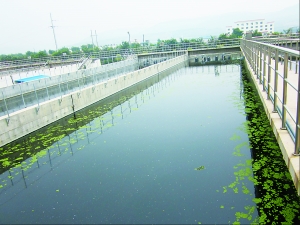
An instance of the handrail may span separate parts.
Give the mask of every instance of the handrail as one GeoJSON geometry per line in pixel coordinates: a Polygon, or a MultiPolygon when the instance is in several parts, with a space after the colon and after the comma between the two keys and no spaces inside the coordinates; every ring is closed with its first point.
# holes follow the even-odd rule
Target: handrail
{"type": "MultiPolygon", "coordinates": [[[[247,42],[259,44],[263,46],[269,47],[275,49],[276,49],[285,53],[287,53],[293,56],[299,57],[299,51],[297,50],[288,49],[283,47],[271,45],[271,44],[256,42],[257,41],[246,40],[247,42]]],[[[243,41],[245,41],[244,39],[243,41]]]]}
{"type": "Polygon", "coordinates": [[[245,39],[241,41],[241,48],[254,73],[262,86],[267,95],[267,99],[271,101],[273,105],[273,112],[278,113],[281,119],[281,129],[287,129],[295,144],[294,155],[300,155],[300,84],[299,59],[300,51],[265,43],[245,39]],[[297,95],[296,98],[291,93],[296,91],[297,95]],[[291,72],[295,70],[295,74],[291,72]],[[290,119],[287,118],[288,115],[290,119]]]}

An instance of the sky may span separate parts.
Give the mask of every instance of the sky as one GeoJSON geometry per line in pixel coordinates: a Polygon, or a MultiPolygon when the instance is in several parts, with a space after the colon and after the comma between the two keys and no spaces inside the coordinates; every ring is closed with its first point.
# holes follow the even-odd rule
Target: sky
{"type": "MultiPolygon", "coordinates": [[[[232,15],[241,15],[237,13],[245,12],[250,13],[248,17],[253,13],[254,18],[247,19],[261,19],[255,16],[280,11],[284,7],[294,6],[299,8],[299,0],[241,0],[237,1],[233,0],[132,0],[20,0],[0,0],[0,13],[1,17],[0,26],[0,54],[23,53],[27,51],[34,51],[55,49],[55,42],[51,25],[50,12],[52,17],[58,48],[77,46],[84,44],[92,43],[91,29],[93,33],[93,40],[96,45],[96,40],[95,32],[96,30],[98,45],[100,46],[108,44],[119,44],[123,41],[129,41],[128,31],[130,34],[131,43],[135,40],[142,41],[144,34],[145,40],[152,42],[156,42],[158,38],[162,39],[177,38],[195,34],[199,37],[207,35],[211,32],[210,28],[216,27],[224,27],[232,24],[225,24],[225,18],[230,21],[230,15],[234,19],[231,23],[240,19],[232,15]],[[201,29],[193,34],[189,31],[195,30],[196,24],[202,22],[201,29]]],[[[220,30],[219,34],[224,33],[224,30],[220,30]]]]}

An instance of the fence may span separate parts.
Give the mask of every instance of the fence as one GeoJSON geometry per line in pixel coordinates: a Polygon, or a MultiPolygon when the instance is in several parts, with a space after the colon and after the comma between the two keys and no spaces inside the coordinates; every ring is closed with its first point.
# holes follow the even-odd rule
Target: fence
{"type": "Polygon", "coordinates": [[[271,100],[273,107],[273,112],[278,113],[281,119],[281,129],[287,129],[295,144],[294,155],[299,155],[300,143],[300,95],[299,90],[300,90],[299,67],[299,51],[293,50],[264,43],[247,40],[241,40],[241,48],[252,69],[256,75],[259,81],[267,95],[267,99],[271,100]]]}
{"type": "Polygon", "coordinates": [[[9,76],[12,72],[8,70],[14,70],[13,73],[17,73],[20,71],[24,71],[36,69],[40,69],[48,66],[51,64],[59,64],[82,63],[85,58],[90,57],[94,59],[100,59],[102,64],[113,62],[120,60],[124,60],[128,58],[128,56],[136,54],[151,53],[171,51],[176,51],[192,49],[220,48],[225,47],[236,46],[240,45],[239,39],[235,39],[215,40],[213,39],[206,42],[183,43],[169,44],[152,45],[144,46],[136,48],[124,49],[116,48],[108,51],[106,50],[101,50],[96,52],[86,53],[82,53],[66,55],[54,57],[53,56],[38,58],[27,59],[8,61],[0,61],[0,76],[9,76]]]}
{"type": "Polygon", "coordinates": [[[83,89],[85,87],[93,85],[111,78],[129,72],[136,70],[138,67],[138,62],[136,57],[128,60],[89,69],[82,70],[51,77],[29,82],[17,84],[3,88],[1,88],[0,99],[0,116],[7,115],[9,119],[9,114],[32,105],[37,105],[37,111],[40,103],[56,97],[61,97],[66,94],[74,91],[83,89]]]}
{"type": "MultiPolygon", "coordinates": [[[[142,66],[138,65],[144,61],[139,62],[136,56],[133,55],[127,60],[88,69],[80,70],[60,75],[29,82],[17,84],[3,88],[1,88],[0,99],[0,116],[7,115],[7,122],[9,122],[9,118],[11,113],[33,105],[37,105],[37,110],[39,110],[39,103],[58,97],[62,98],[62,96],[75,91],[80,90],[86,87],[95,85],[99,83],[123,74],[134,71],[142,66]]],[[[182,51],[163,58],[163,61],[186,53],[182,51]]],[[[153,60],[148,66],[156,63],[153,60]]]]}
{"type": "Polygon", "coordinates": [[[299,36],[295,37],[296,36],[291,36],[291,37],[273,38],[255,38],[251,39],[260,42],[270,44],[278,46],[292,49],[300,51],[300,46],[299,42],[300,42],[299,36]]]}

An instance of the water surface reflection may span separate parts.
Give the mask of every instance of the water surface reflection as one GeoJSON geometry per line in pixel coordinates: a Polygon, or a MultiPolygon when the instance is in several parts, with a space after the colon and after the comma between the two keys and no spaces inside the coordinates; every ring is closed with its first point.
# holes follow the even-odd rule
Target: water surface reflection
{"type": "MultiPolygon", "coordinates": [[[[252,181],[246,178],[239,188],[237,184],[230,191],[226,186],[237,179],[233,172],[242,167],[252,177],[251,160],[247,135],[239,128],[245,121],[245,116],[239,105],[243,104],[241,97],[240,67],[236,65],[211,66],[176,69],[170,74],[161,74],[143,83],[96,104],[72,117],[67,118],[54,125],[48,127],[48,133],[39,132],[16,144],[17,149],[24,149],[18,155],[7,148],[2,148],[6,155],[2,159],[3,165],[1,177],[0,202],[0,222],[5,223],[199,223],[226,223],[236,221],[236,211],[249,213],[244,207],[256,208],[253,200],[254,189],[252,181]]],[[[254,219],[257,215],[255,209],[251,214],[254,219]]]]}

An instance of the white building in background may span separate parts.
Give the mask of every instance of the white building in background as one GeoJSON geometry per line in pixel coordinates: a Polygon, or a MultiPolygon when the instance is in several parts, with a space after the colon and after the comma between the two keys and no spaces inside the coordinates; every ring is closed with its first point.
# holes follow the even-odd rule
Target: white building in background
{"type": "Polygon", "coordinates": [[[232,26],[226,26],[226,31],[225,33],[230,35],[233,31],[233,29],[238,28],[245,33],[249,31],[255,32],[254,31],[256,30],[264,34],[272,33],[275,31],[274,22],[275,21],[269,22],[265,22],[265,19],[255,19],[257,20],[252,20],[240,21],[234,22],[234,25],[232,26]]]}

